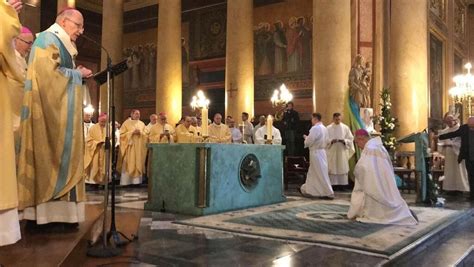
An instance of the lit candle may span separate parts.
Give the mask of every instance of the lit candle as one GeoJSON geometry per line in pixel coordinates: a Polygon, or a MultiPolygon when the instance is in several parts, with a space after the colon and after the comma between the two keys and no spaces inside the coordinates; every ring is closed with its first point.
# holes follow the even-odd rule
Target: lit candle
{"type": "Polygon", "coordinates": [[[201,128],[202,126],[202,136],[208,137],[208,111],[207,107],[203,107],[201,111],[202,112],[201,116],[202,122],[201,128]]]}
{"type": "Polygon", "coordinates": [[[267,134],[267,140],[271,141],[272,139],[272,131],[273,123],[273,119],[271,115],[268,115],[266,123],[267,131],[266,130],[267,134]]]}

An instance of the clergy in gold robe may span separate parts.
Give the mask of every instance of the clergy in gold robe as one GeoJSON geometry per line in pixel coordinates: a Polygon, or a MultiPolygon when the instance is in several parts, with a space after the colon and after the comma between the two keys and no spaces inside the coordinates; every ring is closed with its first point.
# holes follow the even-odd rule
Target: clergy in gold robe
{"type": "Polygon", "coordinates": [[[193,116],[192,118],[191,116],[191,126],[193,126],[196,130],[195,142],[198,143],[202,143],[204,139],[203,140],[202,133],[202,129],[198,124],[198,118],[193,116]]]}
{"type": "Polygon", "coordinates": [[[21,73],[23,79],[19,82],[9,78],[10,86],[8,87],[11,99],[11,105],[13,113],[13,128],[16,140],[18,140],[19,136],[20,116],[24,93],[24,82],[26,78],[27,64],[26,59],[31,49],[34,39],[33,34],[27,27],[22,27],[19,35],[14,38],[14,43],[15,52],[17,63],[17,67],[21,73]]]}
{"type": "Polygon", "coordinates": [[[15,166],[15,154],[13,129],[11,103],[8,93],[8,80],[11,79],[21,83],[22,77],[16,62],[15,53],[12,44],[12,40],[20,31],[20,24],[17,13],[13,7],[3,1],[0,1],[0,126],[0,146],[1,150],[0,157],[0,168],[2,172],[0,178],[0,246],[12,244],[16,242],[21,238],[17,206],[18,208],[17,180],[15,166]]]}
{"type": "Polygon", "coordinates": [[[121,185],[140,184],[142,183],[143,175],[145,171],[145,162],[147,151],[147,142],[148,138],[145,124],[140,119],[140,110],[132,110],[131,114],[131,118],[125,121],[120,128],[120,151],[121,161],[119,165],[121,166],[122,172],[120,183],[121,185]]]}
{"type": "Polygon", "coordinates": [[[184,122],[177,127],[175,133],[175,139],[176,143],[195,143],[197,139],[197,131],[191,124],[191,117],[187,116],[184,118],[184,122]]]}
{"type": "Polygon", "coordinates": [[[174,130],[173,126],[167,123],[167,117],[165,113],[161,112],[158,117],[159,117],[158,122],[150,126],[148,135],[149,141],[149,143],[173,143],[174,141],[173,134],[174,136],[174,130]]]}
{"type": "Polygon", "coordinates": [[[86,138],[85,151],[84,165],[85,171],[86,183],[93,184],[103,184],[105,180],[106,170],[105,137],[106,139],[106,128],[107,114],[101,114],[98,120],[98,124],[92,125],[86,138]]]}
{"type": "Polygon", "coordinates": [[[20,130],[21,142],[19,146],[18,169],[19,206],[23,213],[23,219],[34,220],[38,224],[44,224],[53,222],[70,223],[77,223],[84,220],[84,205],[85,197],[84,174],[84,143],[82,125],[82,103],[83,97],[82,80],[92,76],[92,72],[81,66],[76,66],[74,60],[78,53],[76,48],[75,41],[84,31],[84,22],[82,14],[76,9],[67,9],[58,14],[55,24],[39,34],[32,47],[30,55],[22,110],[20,130]]]}
{"type": "Polygon", "coordinates": [[[220,113],[216,113],[214,117],[214,122],[210,125],[209,126],[209,138],[210,142],[215,143],[231,143],[231,138],[232,136],[230,130],[228,126],[222,123],[222,116],[220,113]]]}

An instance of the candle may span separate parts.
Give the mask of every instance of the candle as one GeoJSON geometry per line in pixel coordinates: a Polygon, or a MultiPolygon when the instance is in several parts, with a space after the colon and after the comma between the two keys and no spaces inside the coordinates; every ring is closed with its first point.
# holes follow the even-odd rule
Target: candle
{"type": "Polygon", "coordinates": [[[271,115],[268,115],[266,123],[267,133],[267,140],[272,140],[272,131],[273,123],[273,119],[271,115]]]}
{"type": "Polygon", "coordinates": [[[201,116],[202,122],[201,128],[202,126],[202,136],[207,137],[208,135],[208,111],[207,107],[203,107],[201,111],[202,112],[201,116]]]}

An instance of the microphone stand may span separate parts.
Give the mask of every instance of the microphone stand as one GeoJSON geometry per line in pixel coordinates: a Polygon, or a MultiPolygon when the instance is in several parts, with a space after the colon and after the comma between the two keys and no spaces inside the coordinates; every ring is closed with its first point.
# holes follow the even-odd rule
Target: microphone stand
{"type": "Polygon", "coordinates": [[[104,147],[106,158],[106,170],[104,190],[104,210],[102,236],[102,243],[101,245],[88,248],[87,253],[88,256],[104,258],[120,255],[123,251],[120,247],[132,241],[116,229],[115,216],[115,188],[116,168],[115,133],[116,129],[115,122],[114,85],[114,74],[112,60],[107,50],[100,44],[91,38],[83,35],[84,38],[92,42],[100,47],[104,50],[107,56],[107,69],[106,67],[107,77],[106,81],[107,87],[107,109],[109,113],[106,124],[106,135],[104,147]],[[110,180],[111,182],[111,222],[110,231],[107,233],[107,218],[109,189],[108,186],[110,180]],[[114,246],[109,246],[108,241],[112,238],[114,246]],[[119,234],[123,236],[127,241],[121,240],[119,234]]]}

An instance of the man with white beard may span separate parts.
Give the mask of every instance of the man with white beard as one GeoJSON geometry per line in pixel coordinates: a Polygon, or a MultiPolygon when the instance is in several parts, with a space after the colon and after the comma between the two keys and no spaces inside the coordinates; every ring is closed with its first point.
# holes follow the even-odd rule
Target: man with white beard
{"type": "Polygon", "coordinates": [[[327,127],[330,143],[327,149],[327,154],[330,183],[335,187],[341,187],[348,185],[349,161],[355,151],[353,141],[353,136],[348,126],[341,122],[343,116],[339,113],[333,113],[333,123],[327,127]]]}
{"type": "MultiPolygon", "coordinates": [[[[448,191],[454,191],[469,192],[469,184],[467,172],[464,160],[458,163],[458,158],[460,150],[461,144],[461,137],[456,137],[450,139],[440,140],[438,144],[439,148],[439,152],[445,156],[444,180],[443,181],[443,190],[448,191]]],[[[445,118],[445,122],[447,126],[445,129],[439,131],[439,135],[453,132],[459,129],[460,125],[454,117],[453,115],[447,115],[445,118]]]]}
{"type": "Polygon", "coordinates": [[[351,198],[351,204],[347,215],[349,219],[353,219],[365,223],[389,224],[400,225],[416,225],[418,221],[401,196],[395,182],[395,175],[389,154],[383,145],[380,137],[371,138],[366,130],[360,129],[355,132],[355,143],[362,151],[361,156],[354,169],[355,183],[351,198]]]}
{"type": "Polygon", "coordinates": [[[311,122],[313,126],[311,128],[308,136],[304,135],[305,140],[304,143],[305,147],[309,148],[310,156],[310,163],[305,184],[301,185],[300,191],[303,196],[310,197],[318,197],[322,199],[333,199],[334,195],[328,174],[328,168],[326,152],[325,150],[329,142],[327,129],[321,122],[322,117],[320,113],[313,113],[311,122]]]}

